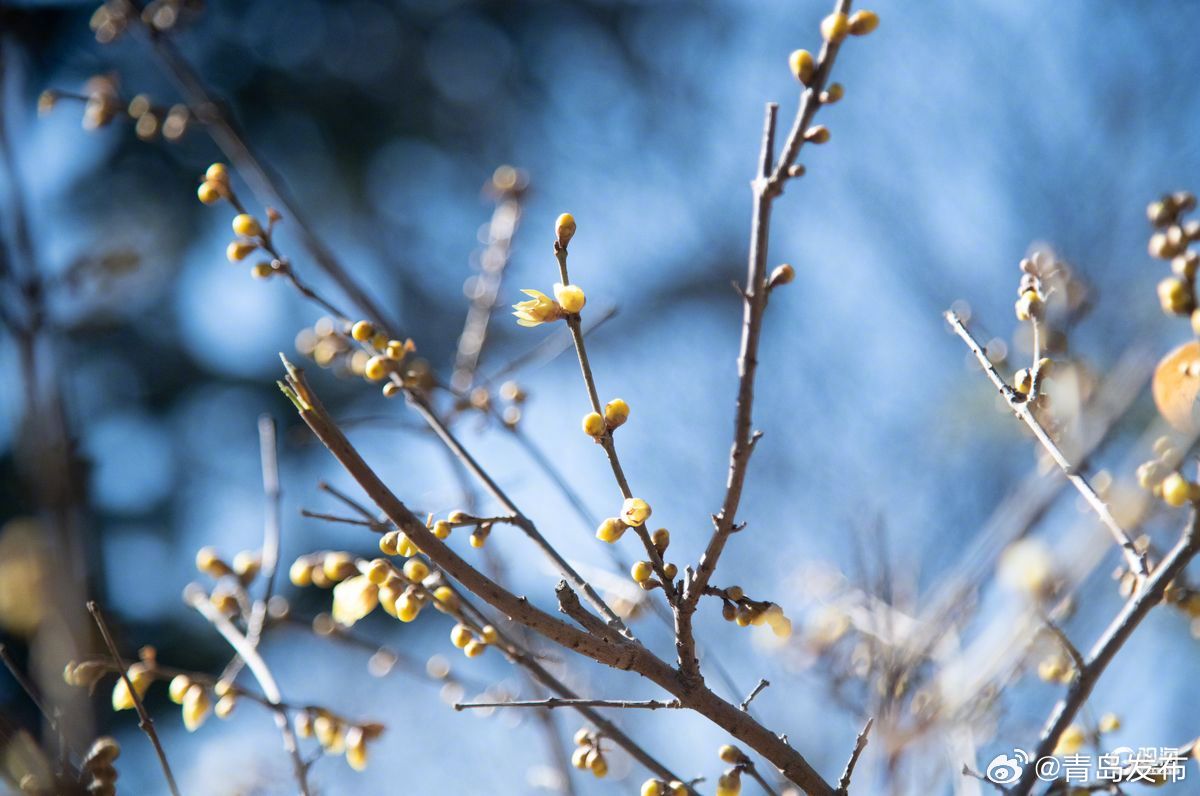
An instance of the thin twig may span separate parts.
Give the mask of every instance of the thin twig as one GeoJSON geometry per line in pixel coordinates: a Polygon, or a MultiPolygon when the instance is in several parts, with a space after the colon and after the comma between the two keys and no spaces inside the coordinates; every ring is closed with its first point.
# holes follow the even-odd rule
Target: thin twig
{"type": "Polygon", "coordinates": [[[33,684],[17,665],[11,656],[6,645],[0,643],[0,660],[20,687],[26,694],[47,723],[62,745],[61,753],[73,752],[67,744],[66,739],[59,722],[38,693],[33,684]]]}
{"type": "Polygon", "coordinates": [[[328,246],[317,236],[278,177],[260,160],[238,128],[225,107],[168,35],[143,22],[141,0],[133,0],[136,12],[128,17],[140,24],[161,64],[182,94],[192,115],[203,124],[211,137],[263,203],[278,206],[291,220],[304,247],[308,250],[317,266],[359,307],[377,323],[399,337],[399,326],[392,324],[371,295],[356,283],[328,246]]]}
{"type": "MultiPolygon", "coordinates": [[[[752,183],[752,212],[746,283],[741,291],[743,307],[742,334],[738,359],[739,378],[736,410],[725,497],[714,522],[714,530],[687,589],[677,620],[681,667],[698,672],[692,623],[695,609],[715,569],[729,538],[739,526],[736,518],[752,453],[761,434],[753,429],[753,408],[760,339],[769,292],[767,268],[770,222],[774,201],[781,193],[805,141],[805,134],[822,103],[821,96],[841,45],[827,39],[823,44],[812,79],[802,94],[794,121],[777,162],[773,162],[778,105],[770,102],[766,107],[761,151],[757,172],[752,183]]],[[[851,0],[836,0],[834,13],[849,13],[851,0]]]]}
{"type": "Polygon", "coordinates": [[[276,723],[281,733],[285,749],[292,758],[294,774],[301,796],[309,796],[310,792],[307,780],[308,767],[300,753],[297,739],[288,716],[282,695],[270,670],[256,648],[232,623],[227,617],[214,607],[201,587],[191,583],[184,591],[184,601],[204,616],[242,659],[261,687],[263,694],[273,711],[276,723]]]}
{"type": "Polygon", "coordinates": [[[347,517],[312,511],[307,509],[301,509],[300,514],[307,518],[317,519],[333,523],[346,524],[369,528],[378,533],[385,533],[392,529],[390,525],[386,523],[382,523],[375,520],[370,520],[347,517]]]}
{"type": "Polygon", "coordinates": [[[838,794],[846,794],[854,771],[860,757],[868,742],[868,737],[873,725],[874,718],[869,718],[858,735],[855,746],[839,781],[837,790],[838,794]]]}
{"type": "MultiPolygon", "coordinates": [[[[1093,647],[1089,657],[1052,712],[1031,759],[1036,760],[1052,753],[1061,735],[1086,701],[1108,665],[1152,608],[1161,603],[1168,585],[1184,570],[1200,549],[1200,512],[1193,508],[1192,516],[1177,543],[1145,582],[1138,593],[1128,601],[1093,647]]],[[[1023,796],[1030,793],[1037,781],[1035,767],[1026,768],[1024,774],[1011,791],[1012,796],[1023,796]]]]}
{"type": "Polygon", "coordinates": [[[1048,615],[1043,614],[1042,619],[1046,628],[1056,639],[1071,659],[1075,667],[1075,677],[1079,676],[1086,665],[1082,654],[1058,624],[1048,615]]]}
{"type": "MultiPolygon", "coordinates": [[[[585,385],[593,412],[603,417],[606,413],[599,398],[594,376],[587,353],[579,313],[569,313],[565,319],[571,333],[585,385]]],[[[644,523],[632,527],[642,543],[653,570],[657,576],[669,603],[673,606],[679,601],[675,582],[668,576],[662,557],[644,523]]],[[[615,480],[624,499],[634,498],[623,470],[616,448],[612,429],[606,427],[597,440],[603,449],[609,462],[615,480]]],[[[568,248],[555,241],[554,248],[562,285],[570,284],[567,264],[568,248]]]]}
{"type": "Polygon", "coordinates": [[[807,760],[784,740],[701,684],[683,679],[673,668],[640,644],[599,638],[552,616],[482,574],[430,531],[379,478],[328,415],[299,369],[284,358],[288,378],[279,384],[306,424],[386,516],[402,530],[434,564],[496,610],[562,646],[615,669],[632,670],[664,688],[683,703],[749,745],[783,772],[784,776],[815,796],[830,796],[833,791],[807,760]]]}
{"type": "Polygon", "coordinates": [[[666,701],[656,700],[619,700],[597,699],[569,699],[553,697],[541,700],[455,703],[453,707],[457,711],[481,708],[542,708],[546,709],[588,707],[597,708],[642,709],[652,710],[665,709],[681,709],[685,707],[677,700],[666,701]]]}
{"type": "Polygon", "coordinates": [[[144,705],[139,692],[129,677],[127,668],[123,662],[107,624],[97,604],[93,601],[89,601],[86,605],[96,624],[134,704],[139,720],[139,728],[146,734],[153,746],[170,791],[175,796],[179,796],[180,792],[153,722],[144,705]]]}
{"type": "Polygon", "coordinates": [[[745,699],[739,704],[739,709],[743,711],[747,711],[751,703],[764,689],[770,686],[770,682],[765,679],[760,679],[758,683],[745,699]]]}
{"type": "Polygon", "coordinates": [[[1122,550],[1130,569],[1144,578],[1150,574],[1145,554],[1139,553],[1128,535],[1112,515],[1106,503],[1101,499],[1088,481],[1070,462],[1034,414],[1026,398],[1011,387],[995,369],[982,347],[971,334],[961,319],[955,312],[948,310],[943,315],[954,331],[966,344],[982,367],[985,373],[1014,413],[1026,424],[1067,478],[1096,513],[1102,523],[1110,532],[1122,550]]]}

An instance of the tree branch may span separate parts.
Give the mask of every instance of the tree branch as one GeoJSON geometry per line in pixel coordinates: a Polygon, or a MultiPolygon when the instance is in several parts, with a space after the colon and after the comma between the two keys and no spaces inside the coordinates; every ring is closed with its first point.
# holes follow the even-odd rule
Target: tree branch
{"type": "Polygon", "coordinates": [[[656,710],[661,709],[681,709],[685,707],[679,700],[664,701],[654,700],[627,701],[623,700],[549,698],[540,700],[458,703],[453,706],[456,711],[483,708],[541,708],[545,709],[586,707],[601,708],[636,709],[656,710]]]}
{"type": "Polygon", "coordinates": [[[139,718],[139,727],[147,736],[152,744],[172,796],[180,796],[180,792],[158,735],[155,729],[153,720],[147,712],[139,692],[129,677],[127,668],[123,662],[107,624],[96,602],[88,601],[87,608],[95,622],[110,654],[130,695],[139,718]]]}
{"type": "MultiPolygon", "coordinates": [[[[1087,661],[1052,712],[1031,759],[1036,760],[1052,753],[1062,733],[1088,698],[1108,665],[1152,608],[1161,603],[1168,585],[1184,570],[1200,549],[1200,513],[1193,507],[1193,513],[1178,542],[1144,583],[1140,591],[1128,601],[1094,646],[1087,661]]],[[[1030,793],[1037,781],[1035,767],[1026,767],[1025,773],[1011,791],[1012,796],[1023,796],[1030,793]]]]}
{"type": "Polygon", "coordinates": [[[974,338],[956,313],[948,310],[943,315],[953,330],[966,344],[982,367],[985,373],[1014,413],[1026,424],[1067,478],[1089,504],[1120,547],[1131,570],[1143,578],[1150,573],[1145,555],[1138,552],[1132,541],[1112,515],[1107,505],[1097,494],[1085,477],[1071,464],[1032,411],[1027,400],[1004,380],[987,357],[982,347],[974,338]]]}

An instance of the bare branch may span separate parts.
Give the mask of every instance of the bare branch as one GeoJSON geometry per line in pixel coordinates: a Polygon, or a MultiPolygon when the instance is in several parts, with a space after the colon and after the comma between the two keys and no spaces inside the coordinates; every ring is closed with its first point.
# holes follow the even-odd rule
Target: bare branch
{"type": "Polygon", "coordinates": [[[664,709],[681,709],[685,707],[679,700],[664,701],[652,700],[629,701],[625,700],[548,698],[541,700],[487,702],[457,703],[453,706],[456,711],[483,708],[541,708],[545,709],[586,707],[597,708],[641,709],[653,710],[664,709]]]}
{"type": "MultiPolygon", "coordinates": [[[[1086,701],[1108,665],[1152,608],[1161,603],[1168,585],[1184,570],[1200,549],[1200,513],[1193,507],[1193,513],[1179,540],[1142,586],[1140,591],[1128,601],[1093,647],[1088,659],[1051,714],[1031,759],[1035,760],[1052,753],[1061,735],[1086,701]]],[[[1012,796],[1023,796],[1030,793],[1037,781],[1034,767],[1029,767],[1011,791],[1012,796]]]]}
{"type": "Polygon", "coordinates": [[[765,679],[760,679],[758,683],[745,699],[739,704],[739,709],[743,711],[747,711],[751,703],[764,689],[770,686],[770,682],[765,679]]]}
{"type": "Polygon", "coordinates": [[[1061,450],[1033,413],[1026,398],[1008,385],[991,363],[982,347],[974,338],[956,313],[948,310],[943,314],[955,333],[964,341],[982,367],[985,373],[1014,413],[1027,425],[1067,478],[1092,508],[1121,548],[1131,570],[1144,577],[1150,573],[1144,554],[1138,552],[1132,541],[1112,515],[1106,503],[1101,499],[1087,480],[1067,459],[1061,450]]]}
{"type": "Polygon", "coordinates": [[[276,724],[282,735],[285,749],[292,758],[294,774],[302,796],[309,796],[310,792],[307,781],[308,766],[301,756],[296,737],[289,719],[282,695],[272,674],[256,648],[232,623],[227,617],[214,607],[201,587],[191,583],[184,593],[185,602],[203,615],[224,638],[245,663],[258,682],[274,714],[276,724]]]}
{"type": "Polygon", "coordinates": [[[841,794],[846,794],[855,768],[862,753],[868,742],[868,736],[873,726],[874,718],[869,718],[857,737],[856,743],[845,769],[839,781],[837,792],[841,794]]]}
{"type": "Polygon", "coordinates": [[[139,692],[129,677],[127,668],[123,662],[107,624],[97,604],[93,601],[89,601],[86,605],[97,626],[113,661],[133,701],[139,720],[139,727],[149,739],[154,749],[170,791],[175,796],[180,796],[180,792],[158,735],[155,729],[153,720],[147,712],[139,692]]]}

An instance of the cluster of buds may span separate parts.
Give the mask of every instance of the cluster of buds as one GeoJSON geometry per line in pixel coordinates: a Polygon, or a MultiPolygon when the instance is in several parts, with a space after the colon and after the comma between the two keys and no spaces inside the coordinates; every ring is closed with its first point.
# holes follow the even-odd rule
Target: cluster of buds
{"type": "Polygon", "coordinates": [[[601,735],[586,728],[580,728],[574,736],[574,742],[577,748],[573,752],[571,759],[572,766],[577,769],[590,771],[596,778],[603,778],[608,772],[608,764],[601,749],[601,735]]]}
{"type": "Polygon", "coordinates": [[[495,644],[499,639],[499,633],[493,625],[485,625],[481,628],[475,629],[462,621],[452,627],[450,634],[451,643],[457,648],[462,650],[466,657],[473,658],[483,654],[489,645],[495,644]]]}
{"type": "Polygon", "coordinates": [[[1018,299],[1014,307],[1017,321],[1039,321],[1044,317],[1046,294],[1043,281],[1045,275],[1046,259],[1041,251],[1033,257],[1022,259],[1019,266],[1022,273],[1018,286],[1018,299]]]}
{"type": "Polygon", "coordinates": [[[356,723],[324,709],[311,707],[297,712],[294,721],[295,733],[302,738],[315,738],[327,755],[344,755],[349,766],[356,771],[363,771],[367,764],[367,743],[378,739],[386,729],[384,725],[377,722],[356,723]]]}
{"type": "MultiPolygon", "coordinates": [[[[632,579],[643,589],[648,591],[663,585],[654,578],[654,572],[653,565],[648,561],[637,561],[632,566],[630,572],[632,579]]],[[[659,528],[651,534],[651,540],[660,558],[663,558],[670,543],[670,532],[665,528],[659,528]]],[[[678,571],[677,565],[670,563],[664,563],[664,574],[668,580],[673,581],[678,571]]]]}
{"type": "Polygon", "coordinates": [[[626,422],[630,411],[628,404],[622,399],[617,398],[608,402],[605,406],[603,415],[597,412],[591,412],[583,417],[582,426],[584,432],[598,441],[626,422]]]}
{"type": "Polygon", "coordinates": [[[340,551],[320,551],[298,557],[289,568],[289,578],[293,585],[300,587],[312,585],[322,588],[330,588],[356,573],[355,558],[348,553],[340,551]]]}
{"type": "MultiPolygon", "coordinates": [[[[432,514],[427,518],[426,525],[439,540],[447,540],[455,528],[466,527],[473,528],[468,538],[472,548],[483,548],[493,528],[496,523],[511,521],[509,517],[479,517],[462,510],[452,510],[444,520],[434,520],[432,514]]],[[[401,540],[397,539],[397,551],[401,540]]]]}
{"type": "MultiPolygon", "coordinates": [[[[509,428],[516,428],[523,416],[522,407],[528,398],[527,392],[515,381],[510,380],[503,383],[498,392],[499,396],[503,403],[500,415],[503,423],[509,428]]],[[[477,386],[466,395],[459,397],[455,404],[456,411],[474,410],[488,416],[495,407],[492,394],[486,386],[477,386]]]]}
{"type": "Polygon", "coordinates": [[[155,105],[146,94],[139,94],[126,103],[119,94],[116,78],[106,75],[99,75],[90,79],[80,94],[49,89],[39,95],[38,108],[40,116],[49,113],[63,100],[79,101],[84,104],[82,123],[85,130],[94,130],[107,126],[121,114],[122,110],[134,124],[135,132],[140,139],[148,142],[161,134],[168,141],[177,142],[186,132],[191,121],[191,113],[185,104],[178,104],[168,107],[155,105]]]}
{"type": "Polygon", "coordinates": [[[565,285],[556,282],[553,287],[554,299],[535,289],[524,289],[520,291],[531,298],[512,305],[518,325],[525,327],[534,327],[559,320],[580,312],[586,303],[586,297],[583,290],[578,286],[573,284],[565,285]]]}
{"type": "Polygon", "coordinates": [[[1157,291],[1164,312],[1173,315],[1190,315],[1194,331],[1200,336],[1200,314],[1196,314],[1196,277],[1200,256],[1189,249],[1190,244],[1200,239],[1200,221],[1195,220],[1184,222],[1182,217],[1195,209],[1197,203],[1194,195],[1186,191],[1162,196],[1147,207],[1147,217],[1156,230],[1151,236],[1147,247],[1152,257],[1170,261],[1173,275],[1164,279],[1159,283],[1157,291]]]}
{"type": "Polygon", "coordinates": [[[1078,673],[1075,665],[1071,658],[1061,652],[1055,652],[1045,657],[1038,663],[1037,670],[1038,678],[1045,682],[1069,684],[1073,682],[1078,673]]]}
{"type": "Polygon", "coordinates": [[[629,527],[641,527],[652,513],[652,509],[645,500],[638,498],[628,498],[623,503],[620,516],[607,518],[599,526],[595,536],[603,542],[614,543],[620,539],[629,527]]]}
{"type": "MultiPolygon", "coordinates": [[[[139,11],[130,0],[105,0],[92,15],[89,25],[98,43],[105,44],[113,42],[122,35],[139,15],[139,11]]],[[[152,0],[141,8],[140,17],[144,24],[159,32],[166,32],[176,27],[181,21],[199,14],[204,5],[203,0],[152,0]]]]}
{"type": "Polygon", "coordinates": [[[103,736],[94,741],[85,754],[77,772],[67,767],[53,775],[53,783],[34,773],[27,773],[21,777],[18,786],[21,793],[31,796],[57,796],[61,794],[85,793],[89,796],[115,796],[118,773],[114,765],[121,752],[118,742],[113,737],[103,736]]]}
{"type": "Polygon", "coordinates": [[[383,388],[384,397],[396,397],[406,386],[424,390],[428,385],[429,374],[427,365],[412,367],[418,364],[410,360],[409,355],[416,351],[414,340],[408,339],[402,341],[391,338],[368,320],[359,320],[351,326],[349,332],[350,338],[369,352],[361,371],[362,377],[371,382],[387,381],[383,388]]]}
{"type": "Polygon", "coordinates": [[[649,779],[642,783],[640,791],[640,796],[686,796],[688,792],[687,786],[683,783],[677,780],[668,781],[657,779],[649,779]]]}
{"type": "Polygon", "coordinates": [[[203,724],[211,710],[223,719],[229,716],[236,704],[236,697],[228,683],[218,682],[217,689],[220,693],[214,710],[213,700],[208,687],[185,674],[180,674],[171,679],[168,688],[168,694],[171,701],[181,707],[184,726],[190,732],[195,730],[203,724]]]}
{"type": "Polygon", "coordinates": [[[722,616],[726,621],[735,622],[739,627],[761,626],[768,625],[778,638],[789,638],[792,632],[792,623],[779,605],[768,601],[756,601],[746,596],[742,587],[734,585],[723,589],[711,587],[705,591],[722,599],[722,616]]]}
{"type": "Polygon", "coordinates": [[[1139,485],[1172,507],[1179,507],[1200,501],[1200,485],[1184,477],[1179,469],[1182,456],[1167,437],[1162,437],[1155,441],[1153,449],[1155,458],[1145,462],[1138,467],[1136,473],[1139,485]]]}
{"type": "Polygon", "coordinates": [[[261,553],[257,551],[244,550],[235,555],[232,562],[227,562],[213,547],[203,547],[196,553],[195,564],[198,571],[214,579],[216,584],[209,596],[210,602],[220,611],[228,616],[234,616],[242,612],[244,602],[246,598],[246,589],[260,573],[262,564],[261,553]]]}

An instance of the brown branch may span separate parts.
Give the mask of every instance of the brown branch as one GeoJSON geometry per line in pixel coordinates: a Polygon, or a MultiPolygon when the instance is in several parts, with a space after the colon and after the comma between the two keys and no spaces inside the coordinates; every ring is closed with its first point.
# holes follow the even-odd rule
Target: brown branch
{"type": "Polygon", "coordinates": [[[154,726],[153,720],[148,713],[138,691],[129,677],[127,668],[123,662],[107,624],[97,604],[93,601],[89,601],[86,606],[97,626],[108,650],[130,695],[139,718],[139,727],[149,739],[154,749],[170,791],[175,796],[179,796],[180,792],[160,740],[154,726]]]}
{"type": "Polygon", "coordinates": [[[830,796],[834,791],[796,750],[753,718],[700,685],[679,676],[675,670],[644,647],[632,642],[615,643],[574,627],[532,605],[527,599],[513,594],[482,574],[431,532],[378,477],[330,418],[303,378],[303,372],[288,363],[288,378],[281,386],[307,425],[387,517],[407,534],[416,546],[450,577],[498,611],[565,648],[613,668],[635,671],[668,691],[680,701],[747,744],[781,770],[787,778],[814,796],[830,796]]]}
{"type": "Polygon", "coordinates": [[[654,710],[663,709],[682,709],[686,707],[677,700],[666,701],[656,700],[631,701],[621,700],[548,698],[540,700],[458,703],[453,706],[456,711],[483,708],[541,708],[545,709],[586,707],[599,708],[640,709],[654,710]]]}
{"type": "Polygon", "coordinates": [[[1089,504],[1122,550],[1130,569],[1144,578],[1150,573],[1145,555],[1138,552],[1128,535],[1112,515],[1106,503],[1101,499],[1087,480],[1070,462],[1034,414],[1027,399],[1007,383],[991,363],[982,347],[971,334],[961,319],[955,312],[948,310],[943,315],[953,330],[966,344],[982,367],[985,373],[1014,413],[1024,422],[1071,483],[1089,504]]]}
{"type": "Polygon", "coordinates": [[[585,599],[604,616],[610,626],[628,639],[633,640],[634,636],[621,619],[594,589],[539,532],[536,526],[516,505],[454,435],[421,394],[406,389],[410,403],[442,441],[484,487],[513,517],[512,521],[556,567],[562,577],[583,593],[585,599]]]}
{"type": "Polygon", "coordinates": [[[204,125],[209,135],[263,204],[277,206],[293,223],[303,246],[308,250],[317,266],[360,308],[378,324],[399,336],[399,326],[392,324],[369,293],[356,283],[328,246],[319,238],[307,222],[282,182],[258,157],[232,119],[223,102],[219,100],[169,36],[144,22],[141,15],[143,2],[134,0],[137,12],[128,17],[141,26],[161,64],[181,93],[192,115],[204,125]]]}
{"type": "MultiPolygon", "coordinates": [[[[1200,549],[1200,513],[1193,507],[1193,513],[1178,542],[1144,583],[1140,591],[1128,601],[1093,647],[1088,659],[1052,712],[1031,759],[1036,760],[1052,753],[1062,733],[1088,698],[1108,665],[1152,608],[1161,603],[1168,585],[1181,574],[1200,549]]],[[[1023,796],[1030,793],[1036,782],[1036,771],[1030,766],[1011,791],[1012,796],[1023,796]]]]}
{"type": "MultiPolygon", "coordinates": [[[[587,352],[579,313],[570,313],[565,319],[570,331],[593,412],[603,417],[605,413],[601,403],[587,352]]],[[[642,543],[653,570],[657,576],[669,603],[673,606],[679,601],[674,581],[667,575],[662,557],[652,540],[650,533],[644,523],[632,527],[642,543]]],[[[623,470],[616,448],[612,429],[606,428],[597,439],[604,451],[619,489],[624,499],[634,498],[623,470]]],[[[562,284],[570,284],[567,265],[568,249],[556,241],[554,247],[562,284]]]]}
{"type": "Polygon", "coordinates": [[[214,607],[201,587],[191,583],[184,591],[185,602],[205,617],[242,659],[261,687],[263,694],[273,711],[276,724],[281,733],[285,749],[292,759],[294,775],[302,796],[310,796],[307,778],[308,766],[301,756],[296,736],[290,722],[281,692],[270,670],[254,645],[233,624],[227,617],[214,607]]]}
{"type": "MultiPolygon", "coordinates": [[[[680,662],[685,671],[698,672],[692,623],[694,611],[715,569],[729,538],[739,528],[736,518],[742,495],[750,458],[761,434],[753,430],[753,405],[760,339],[769,292],[767,265],[770,223],[774,199],[779,196],[803,145],[810,124],[822,104],[821,97],[841,44],[827,39],[820,50],[813,78],[802,93],[795,119],[777,163],[773,163],[778,105],[767,103],[758,169],[752,184],[752,212],[746,283],[742,291],[743,319],[738,361],[739,381],[732,443],[724,501],[715,519],[714,531],[686,591],[677,619],[677,632],[680,662]]],[[[850,10],[851,0],[837,0],[833,12],[845,14],[850,10]]]]}

